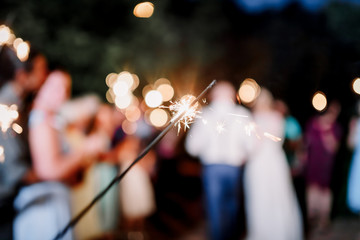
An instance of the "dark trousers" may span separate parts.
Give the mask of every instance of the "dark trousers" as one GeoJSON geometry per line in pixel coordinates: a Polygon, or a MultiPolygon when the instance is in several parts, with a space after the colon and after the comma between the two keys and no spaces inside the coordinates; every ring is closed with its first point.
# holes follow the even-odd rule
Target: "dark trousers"
{"type": "Polygon", "coordinates": [[[13,238],[13,222],[15,215],[15,211],[13,207],[13,198],[9,198],[4,200],[0,200],[0,239],[3,240],[12,240],[13,238]]]}
{"type": "Polygon", "coordinates": [[[233,239],[236,233],[236,229],[241,225],[237,222],[240,204],[240,194],[242,182],[241,181],[243,172],[243,168],[219,164],[214,164],[212,165],[207,165],[203,166],[203,184],[205,196],[205,210],[207,215],[210,238],[212,240],[216,240],[233,239]]]}

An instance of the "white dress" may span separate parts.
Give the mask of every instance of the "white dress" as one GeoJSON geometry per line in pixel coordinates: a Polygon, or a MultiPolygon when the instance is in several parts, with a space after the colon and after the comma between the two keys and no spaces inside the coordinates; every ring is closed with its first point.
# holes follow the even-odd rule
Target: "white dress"
{"type": "Polygon", "coordinates": [[[269,135],[283,138],[283,120],[281,116],[273,112],[263,112],[254,115],[257,128],[258,141],[256,149],[250,157],[246,166],[245,177],[245,197],[248,231],[247,239],[256,240],[298,240],[303,239],[302,219],[299,207],[293,187],[289,170],[286,160],[285,154],[282,148],[282,141],[278,141],[269,135]]]}
{"type": "MultiPolygon", "coordinates": [[[[120,198],[121,211],[125,218],[133,219],[138,218],[142,218],[146,217],[150,215],[154,212],[156,207],[155,202],[154,192],[150,177],[148,172],[141,166],[138,164],[133,166],[130,170],[124,177],[120,183],[120,191],[119,200],[120,198]]],[[[130,165],[131,161],[125,161],[122,168],[122,172],[130,165]]]]}

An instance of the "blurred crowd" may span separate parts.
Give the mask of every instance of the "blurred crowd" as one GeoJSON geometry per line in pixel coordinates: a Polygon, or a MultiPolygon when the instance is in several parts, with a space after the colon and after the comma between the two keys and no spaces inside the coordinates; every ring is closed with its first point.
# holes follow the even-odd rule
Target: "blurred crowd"
{"type": "MultiPolygon", "coordinates": [[[[236,101],[236,91],[231,82],[220,81],[209,91],[209,103],[202,107],[200,115],[187,132],[178,132],[174,128],[130,170],[119,184],[112,187],[75,227],[66,232],[62,239],[162,239],[173,239],[179,234],[203,221],[207,230],[204,239],[265,239],[289,240],[305,239],[313,232],[325,233],[331,225],[331,211],[333,204],[333,194],[331,184],[336,157],[343,139],[347,138],[349,149],[354,152],[349,171],[347,201],[349,209],[357,215],[360,211],[360,139],[360,122],[356,116],[351,120],[348,135],[337,121],[342,107],[337,100],[331,101],[326,109],[314,117],[303,127],[291,113],[286,103],[280,99],[275,99],[270,91],[263,87],[253,103],[245,106],[236,101]],[[155,238],[150,232],[155,229],[158,233],[155,238]]],[[[52,239],[102,190],[118,175],[125,170],[147,145],[161,130],[147,124],[143,117],[139,121],[139,126],[135,134],[126,134],[121,127],[125,118],[123,112],[94,94],[71,97],[71,75],[64,68],[48,69],[46,57],[32,49],[27,61],[20,61],[11,49],[3,48],[0,54],[0,103],[10,106],[15,104],[20,115],[15,121],[23,128],[20,134],[12,128],[4,129],[0,135],[0,145],[4,150],[0,167],[0,239],[52,239]]]]}

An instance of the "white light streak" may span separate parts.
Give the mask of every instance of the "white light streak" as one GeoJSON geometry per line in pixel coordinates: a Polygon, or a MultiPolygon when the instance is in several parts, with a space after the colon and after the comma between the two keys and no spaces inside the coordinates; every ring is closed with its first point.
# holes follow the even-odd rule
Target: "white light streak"
{"type": "Polygon", "coordinates": [[[247,115],[242,115],[238,114],[228,113],[228,115],[239,117],[245,118],[249,118],[248,117],[247,115]]]}
{"type": "Polygon", "coordinates": [[[264,132],[264,136],[270,139],[271,140],[273,140],[275,142],[280,142],[282,139],[279,137],[277,137],[267,132],[264,132]]]}

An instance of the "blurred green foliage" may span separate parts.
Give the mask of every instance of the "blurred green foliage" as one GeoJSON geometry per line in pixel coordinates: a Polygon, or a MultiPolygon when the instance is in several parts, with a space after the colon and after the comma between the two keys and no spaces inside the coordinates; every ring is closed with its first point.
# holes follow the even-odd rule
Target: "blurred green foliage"
{"type": "Polygon", "coordinates": [[[95,92],[104,97],[107,87],[104,80],[108,73],[128,70],[139,75],[142,85],[162,77],[171,77],[180,86],[188,77],[191,81],[197,78],[201,84],[203,79],[210,82],[213,78],[224,77],[231,78],[236,83],[247,77],[253,77],[261,83],[273,87],[274,91],[283,92],[290,86],[296,87],[296,80],[301,80],[303,84],[312,84],[309,89],[319,88],[326,79],[327,85],[331,86],[329,76],[335,80],[334,65],[345,65],[357,60],[360,47],[360,29],[358,25],[360,18],[360,6],[341,3],[333,3],[321,13],[305,13],[292,6],[281,12],[267,12],[254,16],[246,15],[228,1],[210,0],[206,1],[196,0],[154,0],[155,10],[153,16],[148,19],[136,18],[133,14],[133,8],[140,1],[128,0],[109,0],[105,1],[95,0],[2,0],[0,12],[0,21],[7,22],[17,35],[30,42],[32,46],[45,53],[52,67],[60,66],[69,70],[73,77],[73,93],[95,92]],[[196,76],[189,77],[194,71],[196,76]],[[341,56],[334,52],[338,51],[341,56]]]}
{"type": "Polygon", "coordinates": [[[107,88],[104,81],[107,73],[128,70],[140,75],[143,81],[151,82],[160,77],[167,77],[172,71],[190,60],[200,64],[205,64],[221,54],[221,48],[214,46],[226,27],[224,20],[219,14],[216,4],[196,3],[191,3],[191,12],[184,12],[187,16],[178,15],[174,14],[178,9],[170,9],[177,5],[170,4],[171,0],[154,1],[155,9],[153,16],[148,19],[136,18],[133,14],[133,9],[137,2],[132,0],[113,1],[83,0],[72,1],[68,0],[37,0],[19,1],[5,0],[0,11],[0,20],[7,21],[17,36],[29,41],[32,46],[44,52],[53,67],[61,66],[69,70],[73,77],[73,90],[75,95],[88,91],[100,93],[103,97],[107,88]]]}

